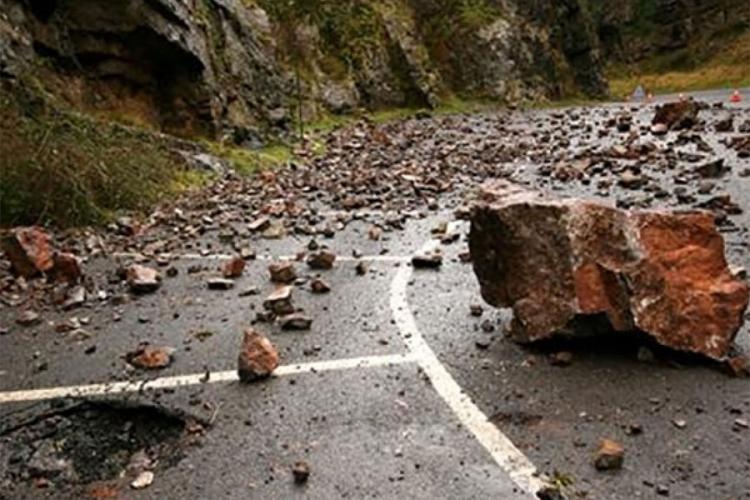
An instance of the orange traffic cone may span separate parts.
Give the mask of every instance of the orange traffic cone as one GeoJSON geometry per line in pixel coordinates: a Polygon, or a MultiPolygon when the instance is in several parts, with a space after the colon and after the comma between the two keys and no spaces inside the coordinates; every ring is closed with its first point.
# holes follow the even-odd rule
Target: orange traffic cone
{"type": "Polygon", "coordinates": [[[739,91],[740,90],[735,89],[732,94],[730,98],[730,102],[734,103],[738,103],[742,101],[742,96],[739,91]]]}

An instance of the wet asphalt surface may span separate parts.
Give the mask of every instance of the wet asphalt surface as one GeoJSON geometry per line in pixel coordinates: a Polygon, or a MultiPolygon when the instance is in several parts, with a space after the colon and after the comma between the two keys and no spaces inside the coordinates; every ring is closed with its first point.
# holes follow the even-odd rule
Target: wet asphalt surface
{"type": "MultiPolygon", "coordinates": [[[[408,287],[408,302],[423,336],[458,383],[499,429],[545,474],[563,486],[570,498],[617,499],[629,498],[750,499],[750,430],[736,426],[735,420],[750,418],[750,380],[730,377],[721,366],[659,349],[643,339],[608,338],[575,343],[522,347],[504,337],[510,314],[485,307],[481,318],[469,315],[470,305],[482,302],[471,268],[457,258],[467,245],[464,238],[442,247],[446,257],[441,270],[415,270],[408,287]],[[627,453],[622,471],[596,472],[590,460],[599,440],[606,437],[624,444],[627,453]],[[554,367],[547,358],[560,349],[573,351],[573,363],[554,367]],[[638,350],[645,345],[655,354],[653,360],[639,360],[638,350]]],[[[158,469],[153,485],[141,491],[130,490],[126,482],[119,485],[121,498],[526,498],[452,412],[413,362],[398,365],[283,376],[252,385],[212,383],[114,397],[180,410],[212,424],[174,467],[158,469]],[[289,466],[300,459],[309,463],[313,474],[305,485],[294,485],[289,466]]],[[[177,277],[167,279],[156,294],[134,297],[120,305],[95,301],[75,311],[46,311],[42,325],[25,328],[15,326],[15,309],[0,304],[0,324],[11,330],[0,338],[0,392],[230,370],[234,369],[242,330],[251,323],[272,285],[267,278],[267,260],[252,260],[232,291],[207,291],[206,278],[215,275],[220,261],[196,258],[176,260],[177,277]],[[138,372],[129,367],[122,356],[143,341],[175,347],[174,363],[159,372],[138,372]],[[73,316],[87,319],[88,339],[55,332],[52,324],[73,316]],[[240,292],[254,285],[260,294],[241,297],[240,292]],[[198,273],[187,272],[195,263],[205,267],[198,273]]],[[[333,270],[320,272],[333,289],[328,295],[313,295],[305,284],[294,289],[295,303],[315,320],[309,332],[287,332],[270,325],[257,325],[278,346],[282,365],[408,352],[389,309],[392,279],[440,222],[451,221],[460,196],[446,197],[439,207],[407,222],[404,231],[386,233],[382,241],[367,240],[368,221],[353,222],[326,243],[338,254],[404,256],[406,261],[372,261],[365,276],[357,276],[354,262],[337,262],[333,270]]],[[[557,183],[535,173],[535,157],[524,157],[498,165],[496,174],[565,194],[594,196],[635,205],[678,206],[672,198],[645,200],[646,194],[612,187],[605,197],[597,183],[557,183]]],[[[743,207],[748,207],[747,178],[738,175],[750,162],[720,145],[721,135],[707,133],[702,136],[733,169],[716,184],[713,194],[726,190],[743,207]]],[[[745,213],[728,217],[732,224],[723,228],[730,263],[750,267],[747,245],[750,221],[745,213]]],[[[277,241],[257,240],[258,256],[293,255],[304,248],[308,238],[286,238],[277,241]]],[[[71,492],[18,483],[0,498],[70,498],[71,492]]],[[[1,404],[0,422],[14,422],[49,408],[54,402],[1,404]]],[[[540,110],[516,114],[515,125],[531,130],[563,112],[540,110]]],[[[102,285],[115,266],[113,259],[98,257],[86,263],[86,272],[102,285]]],[[[658,185],[671,192],[676,186],[674,172],[642,169],[658,185]]],[[[185,250],[193,252],[210,244],[212,253],[226,251],[209,233],[185,250]]],[[[738,349],[750,352],[750,333],[745,325],[737,338],[738,349]]],[[[702,93],[702,100],[725,99],[725,93],[702,93]]],[[[635,112],[636,120],[651,118],[651,108],[635,112]]],[[[600,144],[616,143],[617,134],[597,139],[600,144]]],[[[593,117],[606,107],[574,112],[593,117]]],[[[481,128],[484,116],[464,119],[481,128]]],[[[303,275],[313,275],[302,262],[296,266],[303,275]]],[[[705,110],[704,119],[727,111],[705,110]]],[[[744,103],[740,117],[750,119],[744,103]]]]}

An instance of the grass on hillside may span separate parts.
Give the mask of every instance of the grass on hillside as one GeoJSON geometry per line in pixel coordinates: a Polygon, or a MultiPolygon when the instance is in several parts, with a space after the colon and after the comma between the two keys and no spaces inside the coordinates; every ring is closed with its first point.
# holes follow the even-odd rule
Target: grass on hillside
{"type": "Polygon", "coordinates": [[[206,181],[203,175],[184,167],[184,161],[177,157],[156,134],[96,119],[61,108],[40,93],[0,87],[0,226],[8,226],[21,224],[52,223],[62,227],[86,225],[107,222],[117,210],[143,210],[166,197],[206,181]]]}
{"type": "Polygon", "coordinates": [[[666,93],[714,88],[733,88],[750,86],[750,33],[746,33],[727,42],[713,45],[712,53],[701,57],[690,57],[684,51],[658,57],[646,63],[639,69],[623,67],[611,68],[610,75],[610,90],[613,96],[624,97],[630,94],[640,84],[653,93],[666,93]]]}

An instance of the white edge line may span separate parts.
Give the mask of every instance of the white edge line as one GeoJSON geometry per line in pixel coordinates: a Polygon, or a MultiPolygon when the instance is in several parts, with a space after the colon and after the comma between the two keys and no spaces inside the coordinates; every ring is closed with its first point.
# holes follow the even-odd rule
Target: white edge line
{"type": "MultiPolygon", "coordinates": [[[[204,373],[164,377],[134,381],[128,381],[27,390],[0,392],[0,403],[24,402],[45,400],[70,397],[83,398],[92,396],[111,395],[132,392],[188,386],[206,383],[222,383],[238,381],[236,369],[217,372],[211,372],[207,381],[204,373]]],[[[416,362],[416,357],[412,354],[392,354],[388,355],[370,356],[285,365],[278,367],[273,373],[272,377],[279,377],[305,373],[313,373],[361,368],[370,368],[416,362]]]]}
{"type": "MultiPolygon", "coordinates": [[[[522,490],[534,496],[547,485],[533,464],[487,417],[461,388],[437,357],[419,331],[414,317],[408,304],[407,287],[413,272],[412,267],[403,267],[396,273],[391,286],[391,299],[390,303],[394,320],[410,352],[416,356],[420,367],[427,376],[435,390],[448,405],[465,428],[467,428],[490,454],[494,460],[522,490]]],[[[422,247],[421,252],[427,251],[435,245],[434,241],[429,241],[422,247]]]]}
{"type": "MultiPolygon", "coordinates": [[[[133,259],[142,258],[155,259],[161,257],[166,257],[172,260],[229,260],[237,255],[228,254],[216,254],[204,255],[192,253],[186,254],[170,254],[168,253],[149,256],[143,254],[131,252],[117,252],[110,255],[114,258],[119,259],[133,259]]],[[[336,261],[344,262],[357,262],[361,261],[374,262],[407,262],[412,258],[407,256],[381,255],[366,255],[359,257],[338,255],[336,261]]],[[[282,260],[285,261],[298,261],[297,256],[293,255],[285,255],[276,257],[264,255],[249,260],[266,261],[282,260]]]]}

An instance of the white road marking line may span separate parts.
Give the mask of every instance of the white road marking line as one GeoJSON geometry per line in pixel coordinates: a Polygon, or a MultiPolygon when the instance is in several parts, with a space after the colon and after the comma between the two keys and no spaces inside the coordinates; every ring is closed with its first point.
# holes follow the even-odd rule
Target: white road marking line
{"type": "MultiPolygon", "coordinates": [[[[429,378],[434,388],[456,415],[461,423],[467,428],[490,454],[495,461],[521,489],[535,496],[546,484],[531,461],[496,427],[461,388],[437,357],[419,331],[415,320],[408,303],[407,289],[413,270],[409,265],[398,270],[391,285],[391,296],[390,305],[395,322],[410,352],[416,356],[419,366],[429,378]]],[[[437,243],[430,241],[420,251],[427,251],[437,243]]]]}
{"type": "MultiPolygon", "coordinates": [[[[412,258],[405,256],[382,255],[366,255],[359,257],[338,255],[336,259],[337,262],[357,262],[361,261],[376,262],[406,262],[412,258]]],[[[225,254],[216,254],[204,255],[193,253],[186,254],[163,254],[173,260],[228,260],[236,256],[235,255],[225,254]]],[[[263,255],[258,257],[254,260],[265,261],[283,260],[292,261],[296,261],[297,257],[293,255],[273,256],[263,255]]],[[[124,259],[134,259],[144,257],[143,254],[127,252],[112,253],[112,257],[124,259]]],[[[160,257],[157,254],[156,258],[160,257]]]]}
{"type": "MultiPolygon", "coordinates": [[[[221,383],[238,381],[236,369],[218,372],[211,372],[208,381],[205,380],[205,373],[200,373],[134,381],[127,381],[18,391],[0,392],[0,403],[23,402],[44,400],[69,397],[83,398],[92,396],[109,395],[150,390],[181,387],[209,383],[221,383]]],[[[320,361],[280,366],[273,374],[274,378],[304,373],[314,373],[338,370],[347,370],[361,368],[370,368],[416,362],[416,357],[412,354],[392,354],[388,355],[368,356],[344,359],[320,361]]]]}

